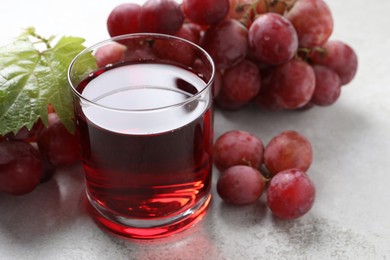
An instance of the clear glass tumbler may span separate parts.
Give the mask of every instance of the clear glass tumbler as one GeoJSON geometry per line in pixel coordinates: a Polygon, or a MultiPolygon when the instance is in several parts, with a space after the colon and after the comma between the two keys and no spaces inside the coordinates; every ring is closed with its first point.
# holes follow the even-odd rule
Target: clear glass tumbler
{"type": "Polygon", "coordinates": [[[127,237],[150,239],[174,234],[191,226],[204,216],[211,198],[213,125],[212,92],[212,85],[214,77],[214,65],[210,56],[200,47],[186,40],[172,36],[148,33],[125,35],[109,39],[86,49],[75,57],[69,68],[68,77],[74,96],[74,106],[76,130],[79,139],[86,182],[86,192],[95,220],[110,231],[127,237]]]}

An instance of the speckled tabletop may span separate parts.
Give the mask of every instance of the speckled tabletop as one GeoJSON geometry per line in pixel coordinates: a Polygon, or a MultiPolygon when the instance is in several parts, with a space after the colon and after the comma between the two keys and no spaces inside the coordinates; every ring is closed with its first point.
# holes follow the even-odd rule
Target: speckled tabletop
{"type": "MultiPolygon", "coordinates": [[[[332,38],[346,41],[357,51],[359,59],[359,70],[356,79],[343,89],[341,98],[335,105],[325,108],[316,108],[302,112],[268,112],[250,108],[235,112],[216,112],[215,125],[215,137],[230,129],[242,129],[255,133],[266,142],[274,135],[284,130],[291,129],[300,131],[312,141],[314,152],[314,161],[309,173],[317,187],[316,203],[310,212],[302,218],[292,221],[281,221],[273,218],[266,206],[264,196],[257,204],[241,207],[227,206],[215,195],[206,217],[198,224],[189,230],[172,237],[151,241],[131,241],[107,234],[97,227],[86,212],[82,168],[78,166],[60,170],[52,180],[41,185],[32,193],[21,197],[16,197],[0,194],[0,259],[57,259],[173,259],[386,259],[390,258],[390,211],[388,207],[390,195],[390,159],[390,57],[390,33],[387,28],[390,23],[390,2],[386,0],[372,2],[361,0],[326,0],[334,14],[335,28],[332,38]]],[[[19,34],[21,28],[35,26],[41,34],[75,35],[85,37],[88,45],[108,37],[105,25],[107,15],[113,7],[124,1],[87,0],[83,1],[14,0],[2,2],[0,10],[1,44],[5,44],[19,34]]]]}

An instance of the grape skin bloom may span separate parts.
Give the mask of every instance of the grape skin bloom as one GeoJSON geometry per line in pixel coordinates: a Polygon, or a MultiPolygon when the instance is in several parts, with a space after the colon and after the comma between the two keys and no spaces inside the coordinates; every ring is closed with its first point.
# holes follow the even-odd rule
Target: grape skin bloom
{"type": "Polygon", "coordinates": [[[267,197],[267,204],[274,216],[286,220],[299,218],[306,214],[312,207],[314,203],[316,190],[314,184],[309,177],[304,171],[297,169],[289,169],[279,173],[272,178],[270,182],[266,193],[267,197]]]}
{"type": "Polygon", "coordinates": [[[259,199],[263,192],[265,188],[265,181],[261,173],[257,170],[251,167],[242,165],[238,165],[229,168],[224,171],[221,175],[217,183],[217,191],[219,195],[225,202],[238,205],[244,205],[253,203],[259,199]]]}
{"type": "Polygon", "coordinates": [[[292,168],[298,168],[304,171],[307,171],[311,165],[313,158],[313,150],[311,144],[308,139],[301,134],[295,131],[287,130],[289,131],[284,131],[277,135],[272,138],[267,145],[264,150],[264,162],[268,170],[274,175],[281,171],[286,170],[292,168]]]}
{"type": "Polygon", "coordinates": [[[222,171],[232,166],[237,165],[247,165],[257,169],[261,167],[262,161],[264,148],[261,140],[255,136],[248,132],[240,130],[234,130],[226,132],[217,139],[214,145],[214,163],[218,170],[222,171]]]}
{"type": "Polygon", "coordinates": [[[284,17],[278,14],[272,13],[268,13],[259,16],[253,23],[249,29],[249,43],[252,53],[260,62],[271,65],[275,65],[287,62],[289,60],[293,57],[297,50],[298,46],[298,36],[292,24],[284,17]]]}
{"type": "Polygon", "coordinates": [[[287,12],[286,16],[292,23],[297,31],[299,42],[300,47],[316,47],[321,46],[327,42],[333,31],[333,18],[330,10],[327,4],[322,0],[300,0],[296,1],[292,8],[287,12]]]}

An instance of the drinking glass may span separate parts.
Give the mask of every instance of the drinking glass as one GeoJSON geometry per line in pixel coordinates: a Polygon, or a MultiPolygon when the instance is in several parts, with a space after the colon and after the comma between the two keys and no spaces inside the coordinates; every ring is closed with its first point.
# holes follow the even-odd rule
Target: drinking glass
{"type": "Polygon", "coordinates": [[[76,131],[79,140],[86,183],[86,194],[95,220],[103,227],[117,234],[132,238],[148,239],[162,237],[177,233],[191,226],[201,219],[205,214],[211,198],[213,126],[212,87],[214,76],[214,65],[212,59],[202,48],[187,40],[167,35],[147,33],[120,35],[87,48],[75,57],[68,70],[68,77],[73,94],[76,131]]]}

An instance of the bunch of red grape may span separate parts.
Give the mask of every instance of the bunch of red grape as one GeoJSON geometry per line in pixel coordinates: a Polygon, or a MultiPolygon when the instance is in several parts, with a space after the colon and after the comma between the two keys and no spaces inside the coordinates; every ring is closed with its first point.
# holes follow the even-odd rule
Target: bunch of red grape
{"type": "Polygon", "coordinates": [[[314,184],[306,173],[311,165],[313,154],[310,142],[302,135],[295,131],[285,131],[272,138],[265,148],[261,139],[250,133],[238,130],[233,130],[223,134],[215,141],[214,151],[215,165],[221,173],[217,183],[217,191],[220,197],[228,203],[239,205],[251,204],[257,201],[266,189],[267,204],[273,214],[282,219],[293,219],[301,217],[305,214],[312,208],[315,197],[315,188],[314,184]]]}
{"type": "Polygon", "coordinates": [[[212,57],[216,65],[217,71],[215,84],[216,104],[223,109],[237,110],[252,102],[266,109],[300,109],[315,106],[327,106],[332,104],[339,98],[342,87],[350,82],[355,76],[358,64],[357,55],[351,47],[342,41],[329,40],[333,30],[333,17],[328,5],[322,0],[183,0],[180,4],[173,0],[147,0],[142,6],[134,3],[125,3],[114,8],[107,19],[108,32],[112,36],[141,32],[152,32],[170,34],[187,39],[203,47],[212,57]]]}
{"type": "Polygon", "coordinates": [[[10,133],[4,136],[0,136],[0,193],[6,193],[14,195],[22,195],[30,192],[36,188],[39,184],[48,180],[52,177],[58,167],[72,164],[80,160],[77,140],[75,135],[70,134],[63,124],[59,120],[57,114],[51,110],[49,114],[49,122],[47,128],[40,119],[29,131],[25,126],[17,134],[10,133]]]}

